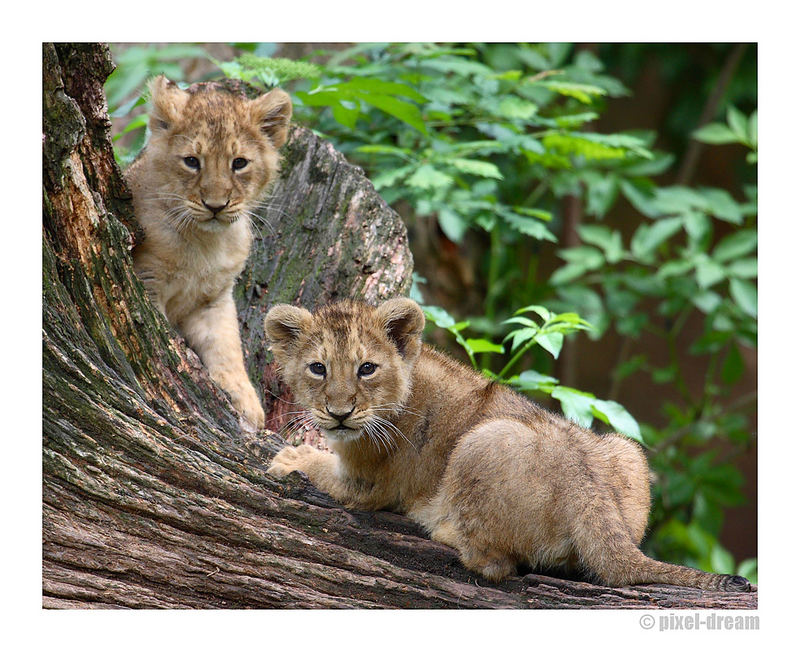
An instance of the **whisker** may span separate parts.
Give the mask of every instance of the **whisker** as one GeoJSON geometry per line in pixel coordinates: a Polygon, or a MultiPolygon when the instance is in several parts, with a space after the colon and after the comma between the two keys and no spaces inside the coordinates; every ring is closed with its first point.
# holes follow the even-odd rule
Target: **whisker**
{"type": "Polygon", "coordinates": [[[388,403],[379,405],[371,406],[371,409],[375,410],[384,411],[393,411],[398,413],[407,412],[411,414],[422,418],[422,414],[405,406],[401,405],[397,403],[388,403]]]}
{"type": "Polygon", "coordinates": [[[376,415],[373,418],[380,424],[386,428],[386,427],[390,428],[404,439],[410,445],[416,450],[417,450],[415,445],[395,424],[388,420],[380,416],[376,415]]]}

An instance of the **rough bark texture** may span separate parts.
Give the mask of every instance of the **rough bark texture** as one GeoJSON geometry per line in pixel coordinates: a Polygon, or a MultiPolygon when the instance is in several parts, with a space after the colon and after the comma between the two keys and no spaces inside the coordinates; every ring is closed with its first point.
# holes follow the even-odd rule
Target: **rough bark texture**
{"type": "MultiPolygon", "coordinates": [[[[201,363],[150,304],[132,270],[130,254],[134,224],[129,197],[112,155],[102,85],[112,66],[106,47],[93,45],[45,44],[43,119],[43,605],[50,608],[467,607],[575,607],[755,608],[756,594],[721,595],[668,587],[612,589],[531,574],[493,587],[461,568],[453,551],[426,539],[416,526],[400,515],[346,511],[295,473],[278,483],[264,473],[268,461],[283,443],[276,434],[244,435],[226,396],[209,379],[201,363]]],[[[362,173],[307,130],[294,130],[268,223],[237,291],[251,376],[279,396],[282,390],[266,370],[260,320],[271,303],[297,299],[308,307],[337,296],[384,297],[407,290],[412,265],[403,227],[396,215],[379,199],[362,173]]]]}

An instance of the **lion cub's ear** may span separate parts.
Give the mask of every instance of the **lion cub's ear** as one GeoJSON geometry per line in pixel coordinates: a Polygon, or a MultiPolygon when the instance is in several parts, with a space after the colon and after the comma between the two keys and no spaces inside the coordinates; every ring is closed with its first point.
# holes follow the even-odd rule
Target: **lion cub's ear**
{"type": "Polygon", "coordinates": [[[183,91],[173,82],[169,80],[163,75],[159,75],[149,82],[149,88],[151,93],[153,108],[150,118],[149,125],[151,132],[169,129],[179,117],[184,108],[189,96],[187,92],[183,91]]]}
{"type": "Polygon", "coordinates": [[[311,313],[306,309],[286,304],[281,304],[273,307],[267,314],[264,322],[265,334],[273,352],[280,362],[286,356],[288,351],[296,341],[301,334],[310,328],[313,318],[311,313]]]}
{"type": "Polygon", "coordinates": [[[276,88],[250,102],[252,120],[259,126],[262,132],[268,137],[275,148],[279,148],[287,141],[289,124],[292,114],[292,105],[290,96],[282,90],[276,88]]]}
{"type": "Polygon", "coordinates": [[[410,299],[404,298],[395,298],[385,302],[378,307],[375,313],[388,337],[394,343],[402,357],[408,360],[415,360],[421,349],[421,334],[425,325],[425,315],[417,303],[410,299]]]}

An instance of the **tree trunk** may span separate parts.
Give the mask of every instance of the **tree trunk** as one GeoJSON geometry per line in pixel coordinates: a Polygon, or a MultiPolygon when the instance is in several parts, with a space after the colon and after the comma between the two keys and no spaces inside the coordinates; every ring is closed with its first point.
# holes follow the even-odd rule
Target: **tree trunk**
{"type": "MultiPolygon", "coordinates": [[[[102,84],[113,67],[106,47],[97,45],[45,44],[43,74],[43,605],[50,608],[467,607],[756,607],[756,594],[723,595],[666,587],[612,589],[532,574],[491,587],[464,569],[451,549],[428,540],[414,524],[398,514],[347,511],[295,473],[279,483],[264,473],[269,459],[284,443],[275,433],[243,434],[226,395],[211,382],[200,361],[151,305],[132,269],[130,252],[136,233],[130,198],[113,158],[102,84]]],[[[255,383],[271,394],[266,410],[279,413],[284,392],[269,369],[260,327],[263,314],[273,303],[297,300],[309,308],[335,297],[358,296],[375,300],[407,291],[412,266],[404,228],[361,172],[308,130],[296,128],[286,149],[284,165],[265,224],[237,290],[247,360],[255,383]]]]}

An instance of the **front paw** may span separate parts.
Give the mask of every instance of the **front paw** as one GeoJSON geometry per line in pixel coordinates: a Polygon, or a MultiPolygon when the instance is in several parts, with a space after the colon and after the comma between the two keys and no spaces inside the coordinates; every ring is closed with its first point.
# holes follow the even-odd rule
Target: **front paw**
{"type": "Polygon", "coordinates": [[[314,455],[315,457],[320,452],[308,445],[304,444],[296,447],[292,446],[287,446],[277,453],[266,472],[276,477],[281,478],[294,471],[301,471],[306,472],[308,467],[308,463],[314,455]]]}
{"type": "Polygon", "coordinates": [[[257,395],[252,386],[248,384],[242,387],[240,391],[236,392],[231,392],[231,398],[234,406],[246,422],[243,426],[251,426],[247,430],[253,429],[258,430],[263,429],[265,425],[265,414],[257,395]]]}

